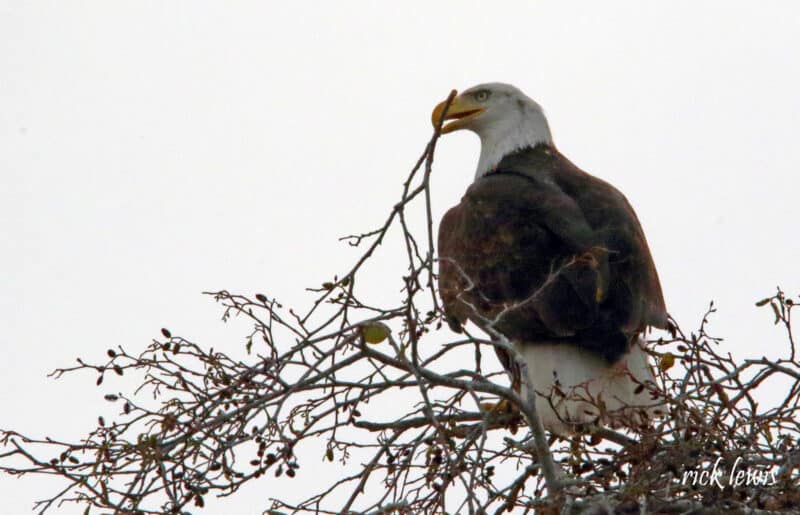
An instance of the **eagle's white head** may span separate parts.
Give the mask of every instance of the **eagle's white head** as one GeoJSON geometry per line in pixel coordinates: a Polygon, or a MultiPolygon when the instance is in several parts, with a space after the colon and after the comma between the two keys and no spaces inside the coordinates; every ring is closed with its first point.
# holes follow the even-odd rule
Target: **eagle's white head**
{"type": "MultiPolygon", "coordinates": [[[[467,129],[476,133],[481,139],[481,153],[476,172],[476,179],[492,170],[504,156],[522,148],[535,146],[541,143],[552,144],[552,138],[548,124],[541,106],[514,86],[502,83],[487,83],[472,87],[455,97],[444,115],[444,120],[454,120],[442,127],[442,134],[461,129],[467,129]]],[[[446,102],[442,102],[433,110],[432,121],[436,126],[441,119],[446,102]]]]}

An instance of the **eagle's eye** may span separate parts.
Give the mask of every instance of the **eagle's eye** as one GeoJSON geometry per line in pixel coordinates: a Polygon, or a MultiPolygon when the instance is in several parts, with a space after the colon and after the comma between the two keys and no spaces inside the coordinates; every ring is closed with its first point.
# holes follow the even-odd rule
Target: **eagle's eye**
{"type": "Polygon", "coordinates": [[[477,102],[484,102],[488,99],[490,95],[490,91],[485,89],[474,92],[474,97],[477,102]]]}

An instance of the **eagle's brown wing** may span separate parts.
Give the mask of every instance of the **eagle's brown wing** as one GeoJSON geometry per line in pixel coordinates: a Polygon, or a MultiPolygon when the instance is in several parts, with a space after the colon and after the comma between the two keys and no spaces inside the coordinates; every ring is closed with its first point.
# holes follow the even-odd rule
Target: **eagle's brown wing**
{"type": "Polygon", "coordinates": [[[447,212],[439,228],[440,292],[448,322],[455,328],[469,319],[481,327],[491,326],[514,342],[527,343],[562,341],[581,346],[604,357],[610,362],[616,361],[627,349],[631,337],[649,325],[663,326],[667,318],[654,265],[636,215],[622,194],[608,184],[580,171],[554,150],[530,149],[500,163],[497,171],[475,181],[457,206],[447,212]]]}

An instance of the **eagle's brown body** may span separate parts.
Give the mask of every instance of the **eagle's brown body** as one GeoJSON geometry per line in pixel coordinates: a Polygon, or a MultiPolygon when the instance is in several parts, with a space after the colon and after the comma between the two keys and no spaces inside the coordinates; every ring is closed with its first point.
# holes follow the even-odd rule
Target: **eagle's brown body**
{"type": "Polygon", "coordinates": [[[455,329],[467,319],[485,328],[488,323],[515,343],[530,345],[545,342],[579,346],[612,364],[626,352],[632,339],[648,326],[665,327],[667,318],[661,287],[645,237],[636,215],[624,196],[611,185],[580,170],[551,146],[543,144],[507,155],[493,171],[476,180],[469,188],[459,204],[448,211],[441,223],[439,233],[440,276],[439,287],[448,319],[455,329]]]}
{"type": "Polygon", "coordinates": [[[640,223],[626,198],[613,186],[580,170],[556,150],[542,107],[510,84],[489,83],[475,86],[436,106],[430,119],[435,126],[449,120],[441,129],[442,134],[465,129],[480,136],[481,148],[474,181],[458,205],[449,210],[441,222],[439,232],[439,289],[448,323],[456,331],[468,320],[483,328],[496,340],[504,337],[515,347],[513,360],[507,346],[494,346],[500,359],[525,400],[533,397],[544,427],[558,434],[572,433],[579,425],[600,423],[638,428],[660,411],[661,396],[641,336],[647,327],[666,328],[667,315],[658,276],[640,223]]]}

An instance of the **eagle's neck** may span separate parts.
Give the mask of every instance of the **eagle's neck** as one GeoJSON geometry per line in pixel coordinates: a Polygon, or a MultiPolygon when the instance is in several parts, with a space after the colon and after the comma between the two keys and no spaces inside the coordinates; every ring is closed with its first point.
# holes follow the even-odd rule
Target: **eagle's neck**
{"type": "Polygon", "coordinates": [[[481,151],[475,177],[476,179],[492,171],[505,156],[523,148],[533,148],[540,144],[552,145],[552,138],[548,124],[544,114],[538,106],[523,106],[511,116],[505,116],[501,122],[489,124],[477,131],[481,141],[481,151]]]}

